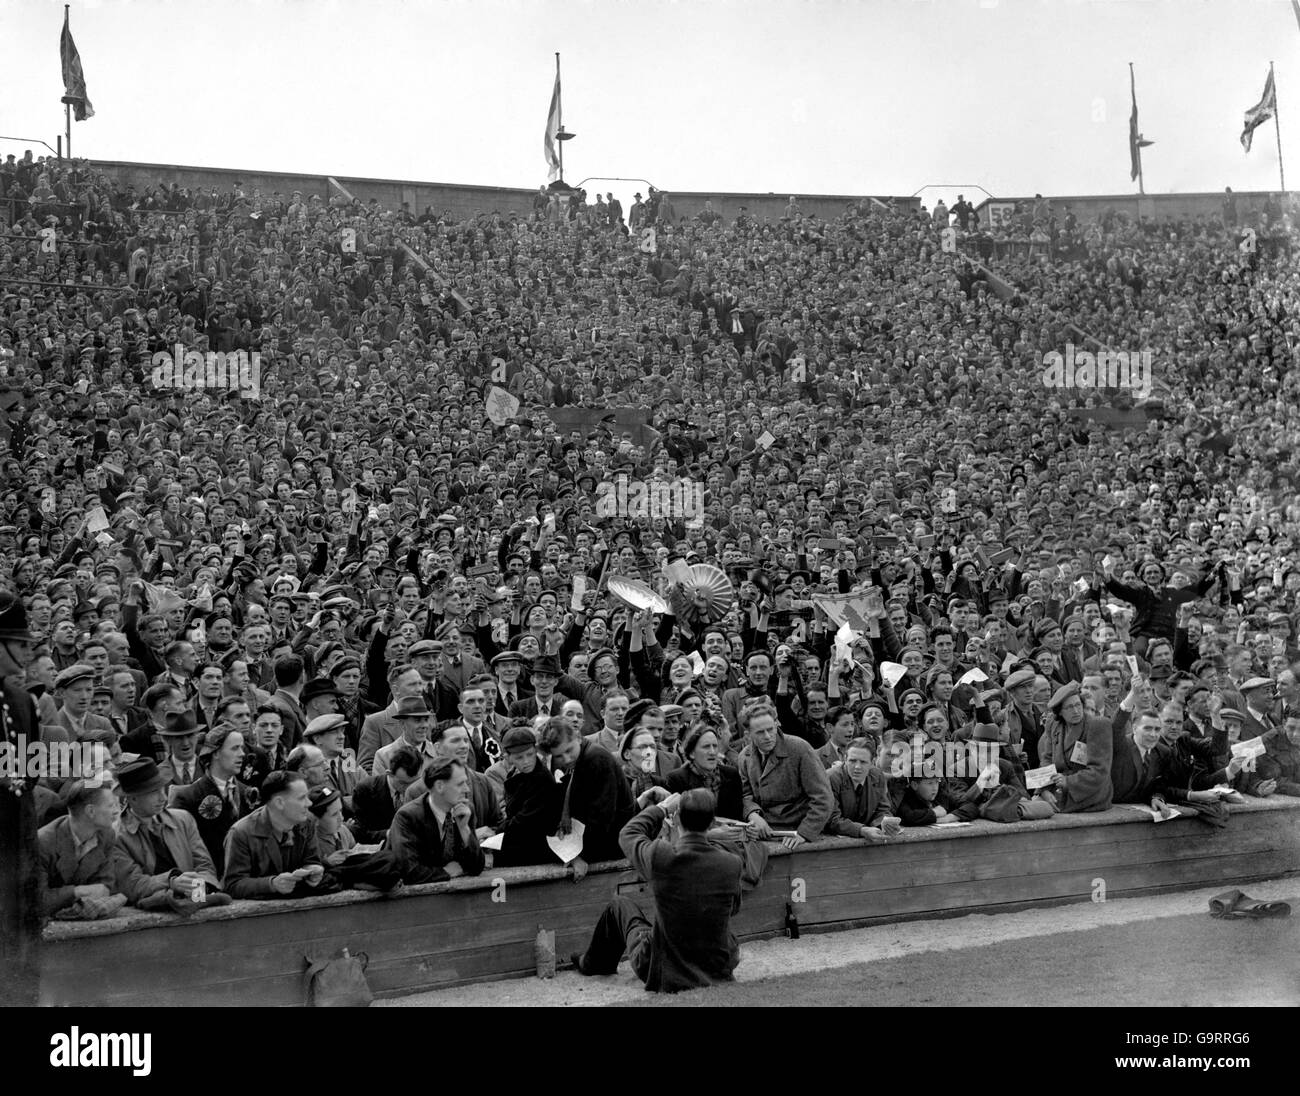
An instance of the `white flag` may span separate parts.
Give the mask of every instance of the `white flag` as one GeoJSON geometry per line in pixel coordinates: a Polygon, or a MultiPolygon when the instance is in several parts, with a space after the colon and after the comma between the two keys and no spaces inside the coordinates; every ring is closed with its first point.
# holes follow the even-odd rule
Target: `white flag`
{"type": "Polygon", "coordinates": [[[892,689],[907,672],[906,666],[890,661],[884,661],[881,665],[881,674],[882,680],[886,686],[892,689]]]}
{"type": "Polygon", "coordinates": [[[517,415],[520,405],[519,400],[504,389],[494,386],[490,389],[486,402],[486,412],[488,417],[494,425],[501,426],[517,415]]]}
{"type": "Polygon", "coordinates": [[[548,178],[553,181],[559,177],[560,165],[556,142],[556,135],[560,129],[561,103],[561,85],[557,59],[557,69],[552,98],[550,104],[544,138],[544,154],[548,167],[548,178]]]}

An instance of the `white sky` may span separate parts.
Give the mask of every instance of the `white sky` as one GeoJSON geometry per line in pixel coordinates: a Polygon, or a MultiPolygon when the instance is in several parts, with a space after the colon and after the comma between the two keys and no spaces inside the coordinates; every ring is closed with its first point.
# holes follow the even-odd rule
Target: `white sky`
{"type": "MultiPolygon", "coordinates": [[[[72,7],[72,26],[97,116],[73,126],[74,152],[94,158],[527,187],[546,181],[541,142],[558,49],[563,55],[564,123],[579,136],[566,147],[566,178],[575,184],[588,176],[641,176],[668,190],[910,194],[930,184],[956,183],[978,202],[977,184],[998,195],[1128,193],[1128,61],[1135,62],[1142,131],[1157,143],[1143,153],[1147,192],[1277,188],[1277,154],[1272,124],[1259,130],[1249,157],[1238,144],[1243,113],[1261,94],[1270,59],[1276,63],[1283,138],[1300,184],[1300,31],[1287,0],[570,0],[83,0],[72,7]]],[[[54,141],[64,129],[58,47],[64,7],[56,0],[0,0],[0,134],[54,141]]],[[[591,184],[617,192],[626,207],[637,184],[591,184]]],[[[21,153],[24,145],[0,141],[0,151],[21,153]]]]}

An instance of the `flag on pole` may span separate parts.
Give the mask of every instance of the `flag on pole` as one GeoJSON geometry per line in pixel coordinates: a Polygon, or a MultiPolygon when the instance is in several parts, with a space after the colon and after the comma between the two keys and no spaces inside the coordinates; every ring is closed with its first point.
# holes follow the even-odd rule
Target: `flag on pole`
{"type": "Polygon", "coordinates": [[[1138,108],[1136,103],[1135,80],[1133,69],[1130,64],[1131,92],[1131,98],[1132,102],[1129,129],[1129,137],[1131,164],[1131,180],[1137,180],[1141,174],[1140,163],[1140,149],[1149,146],[1154,142],[1144,139],[1138,129],[1138,108]]]}
{"type": "Polygon", "coordinates": [[[559,160],[556,143],[556,136],[560,129],[561,107],[561,90],[560,75],[557,61],[557,69],[552,97],[550,104],[544,139],[544,153],[549,171],[549,179],[553,181],[559,176],[559,160]]]}
{"type": "Polygon", "coordinates": [[[61,35],[60,50],[65,96],[77,100],[72,106],[74,117],[80,122],[94,116],[94,111],[87,94],[86,83],[78,51],[70,31],[69,12],[65,5],[65,20],[61,35]]]}
{"type": "Polygon", "coordinates": [[[1252,145],[1253,133],[1256,128],[1274,117],[1276,112],[1276,96],[1273,71],[1270,67],[1261,101],[1245,112],[1244,127],[1240,140],[1244,150],[1248,153],[1252,145]]]}

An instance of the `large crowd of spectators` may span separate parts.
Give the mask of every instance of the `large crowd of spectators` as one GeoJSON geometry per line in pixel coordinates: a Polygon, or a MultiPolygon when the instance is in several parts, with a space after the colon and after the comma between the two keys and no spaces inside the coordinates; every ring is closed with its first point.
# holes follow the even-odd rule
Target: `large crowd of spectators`
{"type": "Polygon", "coordinates": [[[963,199],[952,213],[863,200],[830,221],[804,214],[793,197],[780,218],[680,216],[663,192],[623,210],[542,190],[530,215],[419,215],[337,195],[126,186],[88,162],[28,158],[0,165],[0,203],[11,211],[0,254],[0,580],[26,617],[25,679],[46,740],[85,744],[75,768],[0,787],[37,798],[45,910],[61,918],[110,916],[124,905],[187,912],[205,903],[437,881],[499,865],[570,863],[575,875],[619,855],[618,834],[637,807],[697,786],[714,790],[728,841],[894,840],[900,828],[985,819],[1010,822],[1129,804],[1227,825],[1226,800],[1300,794],[1300,688],[1297,684],[1300,278],[1290,260],[1291,209],[1159,222],[1112,210],[1088,225],[1040,198],[988,231],[963,199]],[[1161,396],[1143,403],[1127,391],[1045,388],[1042,360],[1081,333],[1105,346],[1150,352],[1161,396]],[[257,354],[256,392],[158,385],[155,363],[178,352],[257,354]],[[601,493],[617,475],[646,484],[702,484],[701,513],[608,514],[601,493]],[[678,562],[716,567],[731,589],[706,605],[673,578],[678,562]],[[659,594],[668,613],[614,596],[611,578],[635,579],[659,594]],[[1110,431],[1092,410],[1144,410],[1146,430],[1110,431]],[[839,631],[825,598],[861,601],[858,630],[839,631]],[[493,385],[518,398],[518,414],[493,422],[485,409],[493,385]],[[590,408],[585,429],[560,431],[547,416],[551,408],[590,408]],[[607,411],[644,408],[649,430],[623,432],[607,411]]]}

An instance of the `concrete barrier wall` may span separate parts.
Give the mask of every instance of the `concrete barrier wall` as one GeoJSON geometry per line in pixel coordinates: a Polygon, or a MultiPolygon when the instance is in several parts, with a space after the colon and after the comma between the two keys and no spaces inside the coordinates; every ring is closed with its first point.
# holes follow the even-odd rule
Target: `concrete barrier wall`
{"type": "MultiPolygon", "coordinates": [[[[1082,225],[1099,218],[1107,209],[1158,221],[1202,218],[1216,222],[1221,217],[1224,192],[1179,193],[1138,196],[1134,194],[1104,195],[1049,196],[1059,222],[1068,206],[1082,225]]],[[[1236,194],[1239,219],[1249,211],[1260,210],[1273,192],[1241,192],[1236,194]]],[[[1005,203],[1025,202],[1032,209],[1033,196],[990,198],[975,208],[982,224],[987,225],[990,207],[1005,203]]]]}
{"type": "MultiPolygon", "coordinates": [[[[450,211],[458,218],[469,218],[479,212],[528,215],[536,191],[529,189],[394,180],[364,179],[335,176],[350,193],[366,202],[375,199],[386,208],[398,209],[404,204],[417,215],[430,206],[437,212],[450,211]]],[[[109,161],[93,161],[96,168],[139,190],[162,183],[226,192],[239,182],[249,194],[256,187],[266,196],[278,191],[287,198],[296,190],[325,198],[333,192],[327,176],[265,171],[109,161]]],[[[679,217],[692,217],[703,209],[706,199],[729,221],[735,218],[743,204],[753,218],[778,220],[786,208],[790,193],[672,192],[672,201],[679,217]]],[[[797,195],[800,211],[830,220],[840,216],[849,205],[864,200],[864,195],[797,195]]],[[[593,203],[598,186],[609,188],[609,183],[597,180],[587,189],[593,203]]],[[[896,199],[911,206],[919,206],[919,200],[910,197],[896,199]]]]}

